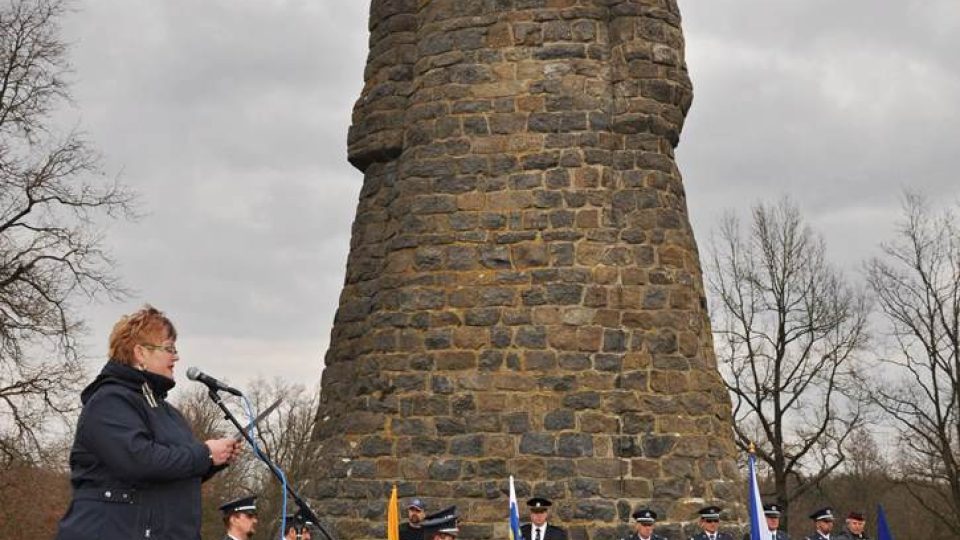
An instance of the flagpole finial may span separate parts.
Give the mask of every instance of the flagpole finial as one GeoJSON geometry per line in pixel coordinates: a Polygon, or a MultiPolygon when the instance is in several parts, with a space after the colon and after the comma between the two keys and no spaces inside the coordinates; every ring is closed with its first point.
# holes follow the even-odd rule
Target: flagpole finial
{"type": "Polygon", "coordinates": [[[755,454],[756,452],[756,448],[753,442],[751,441],[749,445],[748,452],[751,454],[755,454]]]}

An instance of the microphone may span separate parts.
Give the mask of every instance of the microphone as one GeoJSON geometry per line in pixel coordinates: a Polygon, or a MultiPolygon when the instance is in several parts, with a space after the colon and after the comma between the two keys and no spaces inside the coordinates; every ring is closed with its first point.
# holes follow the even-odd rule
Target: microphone
{"type": "Polygon", "coordinates": [[[221,382],[214,378],[204,373],[195,367],[190,367],[186,372],[188,379],[203,383],[211,390],[216,391],[224,391],[237,396],[243,396],[242,392],[221,382]]]}

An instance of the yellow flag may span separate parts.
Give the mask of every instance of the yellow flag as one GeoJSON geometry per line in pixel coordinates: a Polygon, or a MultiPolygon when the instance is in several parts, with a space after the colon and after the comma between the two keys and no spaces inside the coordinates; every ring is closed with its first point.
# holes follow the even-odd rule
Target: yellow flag
{"type": "Polygon", "coordinates": [[[399,512],[397,487],[395,484],[392,489],[387,511],[387,540],[399,540],[399,512]]]}

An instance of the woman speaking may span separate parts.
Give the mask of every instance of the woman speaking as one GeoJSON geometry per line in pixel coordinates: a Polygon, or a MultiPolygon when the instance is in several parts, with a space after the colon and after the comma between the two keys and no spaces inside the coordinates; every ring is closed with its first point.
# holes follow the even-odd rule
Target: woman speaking
{"type": "Polygon", "coordinates": [[[195,438],[182,414],[165,400],[174,385],[174,369],[178,359],[175,327],[163,313],[148,305],[116,323],[110,337],[109,360],[95,380],[81,392],[82,408],[70,456],[73,497],[69,508],[59,524],[57,540],[127,540],[137,538],[199,540],[201,517],[200,484],[234,459],[241,448],[233,438],[200,441],[195,438]]]}

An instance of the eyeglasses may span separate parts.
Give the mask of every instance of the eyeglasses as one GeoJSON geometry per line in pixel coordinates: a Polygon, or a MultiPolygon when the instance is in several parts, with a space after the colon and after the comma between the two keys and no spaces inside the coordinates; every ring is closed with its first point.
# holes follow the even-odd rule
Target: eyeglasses
{"type": "Polygon", "coordinates": [[[703,520],[708,523],[718,523],[719,521],[719,519],[706,518],[703,520]]]}
{"type": "Polygon", "coordinates": [[[163,345],[147,344],[145,343],[140,345],[151,350],[162,350],[172,355],[177,355],[178,351],[174,345],[163,345]]]}

